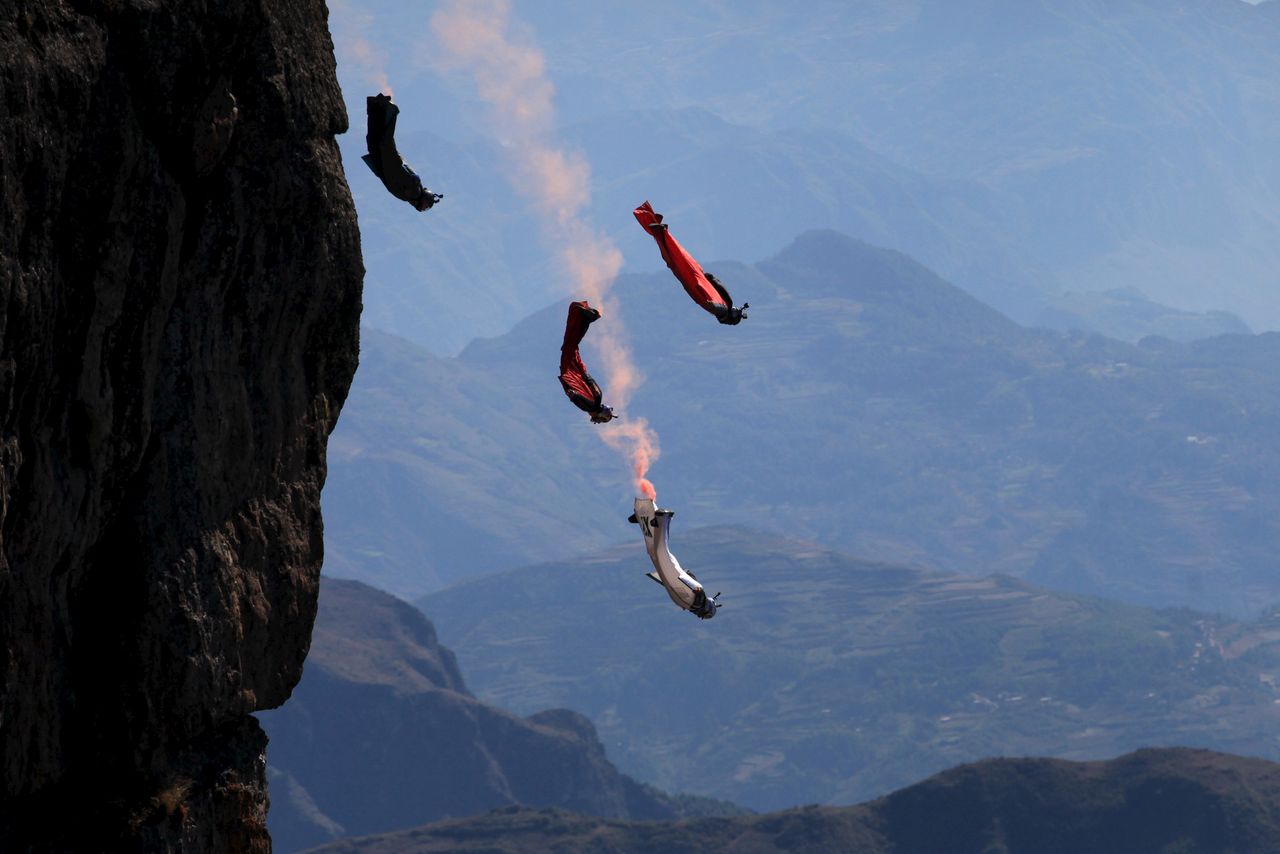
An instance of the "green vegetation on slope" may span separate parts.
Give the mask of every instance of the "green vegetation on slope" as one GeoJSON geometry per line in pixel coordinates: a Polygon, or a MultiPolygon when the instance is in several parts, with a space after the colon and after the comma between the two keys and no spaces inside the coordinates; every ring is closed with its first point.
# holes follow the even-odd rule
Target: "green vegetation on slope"
{"type": "Polygon", "coordinates": [[[861,561],[798,541],[770,539],[734,528],[683,532],[677,529],[673,550],[714,591],[723,590],[725,606],[716,620],[704,624],[677,610],[643,574],[649,565],[639,542],[581,559],[535,566],[479,579],[424,598],[420,604],[455,650],[478,695],[519,712],[563,704],[593,719],[612,758],[625,771],[663,788],[699,792],[757,809],[774,809],[807,802],[850,803],[883,793],[955,763],[996,755],[1044,755],[1093,759],[1148,745],[1185,744],[1280,757],[1274,734],[1279,714],[1273,676],[1280,668],[1275,623],[1237,624],[1182,610],[1160,611],[1051,592],[1005,576],[977,578],[861,561]]]}

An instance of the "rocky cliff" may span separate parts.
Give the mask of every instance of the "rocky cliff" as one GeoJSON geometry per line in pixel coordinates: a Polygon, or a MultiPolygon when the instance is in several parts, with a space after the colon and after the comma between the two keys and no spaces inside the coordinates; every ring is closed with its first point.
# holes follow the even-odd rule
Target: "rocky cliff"
{"type": "Polygon", "coordinates": [[[319,494],[325,475],[325,447],[356,367],[362,269],[354,212],[334,140],[346,127],[323,0],[232,0],[204,5],[161,0],[4,0],[0,21],[0,462],[0,849],[267,851],[264,735],[249,713],[282,704],[299,678],[315,614],[322,546],[319,494]]]}

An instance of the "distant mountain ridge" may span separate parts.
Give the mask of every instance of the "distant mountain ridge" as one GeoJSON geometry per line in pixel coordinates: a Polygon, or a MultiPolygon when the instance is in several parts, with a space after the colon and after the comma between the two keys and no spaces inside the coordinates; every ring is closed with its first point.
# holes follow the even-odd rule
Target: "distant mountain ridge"
{"type": "Polygon", "coordinates": [[[319,613],[304,677],[287,705],[261,717],[270,738],[271,788],[270,830],[277,852],[294,851],[348,834],[363,834],[406,827],[446,817],[477,814],[501,805],[554,806],[588,814],[649,820],[738,811],[736,807],[693,797],[674,798],[619,773],[608,760],[591,721],[568,709],[549,709],[521,718],[478,700],[467,691],[452,652],[439,644],[432,625],[411,605],[358,582],[327,579],[322,584],[319,613]]]}
{"type": "Polygon", "coordinates": [[[1280,843],[1280,766],[1270,762],[1198,750],[1152,748],[1103,762],[1079,763],[1040,759],[994,759],[953,768],[881,799],[853,807],[806,807],[767,815],[724,819],[695,819],[674,823],[638,823],[585,818],[556,811],[500,810],[478,818],[445,822],[398,833],[346,841],[316,849],[316,854],[416,854],[481,851],[491,854],[552,850],[565,854],[653,852],[848,852],[852,854],[973,854],[1000,851],[1015,854],[1133,854],[1137,852],[1191,852],[1217,854],[1271,851],[1280,843]]]}
{"type": "MultiPolygon", "coordinates": [[[[1058,288],[1049,273],[1029,261],[999,220],[1008,203],[982,185],[913,173],[870,152],[845,135],[831,132],[771,132],[729,124],[703,109],[690,108],[619,114],[565,129],[566,146],[593,152],[594,193],[587,215],[622,252],[628,271],[661,268],[652,240],[636,226],[630,210],[648,197],[680,227],[681,239],[707,257],[728,256],[753,260],[783,248],[795,234],[807,229],[832,228],[912,253],[956,277],[971,290],[1029,322],[1058,288]]],[[[504,162],[510,154],[490,138],[452,143],[435,132],[401,133],[402,148],[432,152],[431,170],[451,193],[423,222],[410,218],[361,164],[353,179],[361,212],[364,247],[369,266],[365,324],[407,338],[439,355],[453,355],[474,337],[501,334],[569,287],[539,225],[537,206],[514,189],[492,164],[504,162]]],[[[346,144],[348,163],[364,150],[362,136],[346,144]]],[[[412,125],[413,115],[405,112],[401,125],[412,125]]]]}
{"type": "MultiPolygon", "coordinates": [[[[753,312],[741,327],[720,328],[691,306],[669,274],[621,278],[616,289],[639,365],[648,378],[625,415],[646,417],[659,433],[663,454],[651,471],[661,500],[680,510],[690,526],[747,521],[858,554],[966,572],[1004,572],[1065,589],[1155,604],[1183,604],[1244,614],[1280,599],[1272,548],[1280,534],[1280,385],[1273,367],[1280,358],[1280,335],[1228,336],[1185,344],[1153,338],[1137,346],[1089,335],[1053,333],[1019,326],[907,257],[830,232],[812,232],[775,257],[752,267],[702,259],[753,312]]],[[[333,440],[326,501],[329,569],[412,597],[477,573],[577,553],[627,538],[630,486],[625,468],[579,414],[566,404],[553,377],[564,307],[557,304],[524,320],[504,336],[474,341],[457,360],[436,359],[386,335],[366,332],[360,380],[333,440]]],[[[589,367],[595,362],[590,335],[584,349],[589,367]]]]}
{"type": "MultiPolygon", "coordinates": [[[[914,172],[875,154],[840,132],[813,130],[770,131],[730,124],[703,109],[691,107],[672,111],[652,110],[608,116],[564,131],[570,145],[594,153],[593,169],[609,179],[598,182],[587,214],[622,251],[628,272],[651,270],[661,265],[648,237],[636,227],[629,210],[647,197],[679,227],[682,241],[707,256],[755,260],[781,250],[799,233],[824,227],[905,252],[1021,322],[1034,323],[1060,301],[1061,283],[1032,254],[1007,221],[1017,200],[976,181],[955,180],[914,172]]],[[[493,141],[450,142],[435,133],[401,134],[404,149],[431,151],[433,171],[454,191],[426,223],[409,218],[362,166],[354,178],[369,266],[365,324],[404,337],[438,354],[454,354],[475,337],[500,334],[566,288],[563,274],[531,225],[538,217],[490,166],[505,155],[493,141]]],[[[1107,333],[1130,341],[1161,332],[1162,317],[1177,316],[1190,337],[1214,334],[1214,318],[1151,303],[1152,312],[1109,311],[1097,319],[1107,333]]],[[[350,143],[349,160],[363,147],[350,143]]]]}
{"type": "MultiPolygon", "coordinates": [[[[1272,141],[1280,137],[1280,19],[1274,8],[1227,0],[1071,0],[1013,3],[1003,0],[877,0],[856,4],[819,0],[795,16],[786,4],[758,2],[733,7],[662,0],[629,17],[627,27],[575,0],[572,13],[530,13],[563,90],[563,109],[601,111],[636,102],[652,107],[695,103],[730,121],[769,129],[818,128],[848,133],[872,151],[918,173],[980,184],[1006,204],[1002,224],[1021,249],[1070,290],[1138,287],[1158,301],[1188,309],[1231,309],[1257,329],[1276,329],[1280,314],[1273,271],[1280,267],[1280,164],[1272,141]],[[614,54],[636,58],[635,64],[608,61],[614,54]],[[646,44],[642,59],[634,53],[636,42],[646,44]],[[589,96],[604,91],[607,103],[589,96]]],[[[927,209],[936,197],[920,198],[927,209]]]]}
{"type": "Polygon", "coordinates": [[[1133,330],[1144,330],[1138,338],[1156,335],[1179,341],[1192,341],[1224,334],[1251,334],[1249,327],[1236,315],[1219,311],[1196,313],[1181,311],[1152,302],[1136,289],[1129,288],[1100,292],[1069,292],[1051,299],[1048,306],[1036,317],[1035,325],[1063,331],[1081,330],[1124,340],[1133,340],[1133,330]]]}
{"type": "MultiPolygon", "coordinates": [[[[632,270],[656,269],[625,213],[644,197],[685,219],[684,237],[705,256],[756,261],[808,228],[833,228],[913,254],[1024,323],[1035,317],[1037,294],[1138,287],[1154,300],[1186,310],[1233,310],[1254,329],[1276,329],[1280,319],[1273,273],[1280,265],[1280,166],[1273,141],[1280,137],[1280,18],[1273,3],[1254,7],[1237,0],[1069,0],[1017,3],[1000,0],[813,0],[800,15],[787,3],[654,0],[634,9],[570,0],[549,7],[521,6],[513,16],[545,56],[563,141],[592,163],[593,224],[620,239],[632,270]]],[[[410,159],[448,199],[425,219],[405,216],[356,159],[364,144],[358,124],[369,85],[357,63],[340,65],[355,127],[342,143],[361,215],[369,274],[368,323],[452,354],[474,334],[497,334],[564,285],[532,226],[539,209],[505,184],[501,143],[476,105],[471,84],[420,61],[429,24],[420,9],[382,7],[360,34],[376,45],[406,110],[399,123],[410,159]]]]}

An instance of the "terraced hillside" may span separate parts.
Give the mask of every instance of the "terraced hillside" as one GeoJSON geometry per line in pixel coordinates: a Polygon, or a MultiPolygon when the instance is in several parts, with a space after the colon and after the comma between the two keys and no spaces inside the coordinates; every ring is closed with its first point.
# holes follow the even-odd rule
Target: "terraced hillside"
{"type": "Polygon", "coordinates": [[[638,541],[577,560],[544,564],[478,579],[420,600],[481,698],[521,713],[552,706],[573,707],[594,721],[611,758],[623,771],[668,790],[699,792],[757,809],[776,809],[809,802],[847,804],[880,795],[954,764],[996,755],[1099,758],[1151,745],[1189,745],[1280,759],[1274,732],[1280,720],[1280,620],[1240,623],[1183,610],[1162,611],[1057,593],[1005,576],[969,577],[855,559],[808,543],[772,538],[730,527],[682,532],[677,512],[674,552],[713,591],[723,590],[725,606],[714,621],[701,622],[675,608],[642,573],[650,566],[638,541]]]}

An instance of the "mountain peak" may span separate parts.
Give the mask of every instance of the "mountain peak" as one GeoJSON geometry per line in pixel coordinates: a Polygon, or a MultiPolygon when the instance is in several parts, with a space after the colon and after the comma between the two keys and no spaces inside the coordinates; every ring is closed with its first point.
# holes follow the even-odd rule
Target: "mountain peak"
{"type": "Polygon", "coordinates": [[[948,282],[910,256],[898,251],[872,245],[842,233],[826,229],[804,232],[779,254],[758,264],[757,268],[792,296],[807,299],[836,298],[854,300],[864,304],[882,331],[895,330],[920,340],[938,331],[945,335],[977,334],[982,337],[995,336],[1017,339],[1026,333],[1017,323],[948,282]]]}
{"type": "Polygon", "coordinates": [[[472,819],[460,819],[319,849],[327,854],[425,854],[438,851],[552,850],[565,852],[681,850],[690,854],[717,851],[857,851],[863,854],[930,854],[941,851],[1083,851],[1118,854],[1136,851],[1273,851],[1280,811],[1280,767],[1273,762],[1207,751],[1172,748],[1144,750],[1107,761],[1077,762],[1036,758],[989,760],[956,767],[874,801],[850,807],[806,806],[763,815],[653,823],[590,818],[557,810],[502,809],[472,819]]]}
{"type": "Polygon", "coordinates": [[[451,651],[439,645],[429,619],[396,597],[359,582],[325,579],[307,672],[289,703],[262,719],[270,735],[274,785],[271,819],[277,850],[287,851],[329,840],[342,833],[357,835],[404,827],[448,816],[470,815],[505,805],[557,806],[588,814],[652,820],[737,809],[729,805],[669,796],[620,773],[610,762],[590,719],[572,710],[557,707],[523,718],[466,694],[451,651]]]}
{"type": "Polygon", "coordinates": [[[467,693],[454,653],[439,644],[434,626],[411,604],[356,580],[323,578],[319,613],[313,637],[313,649],[307,661],[307,668],[322,668],[343,679],[357,684],[394,686],[398,691],[418,692],[435,689],[467,693]],[[353,637],[359,642],[345,642],[353,637]]]}

